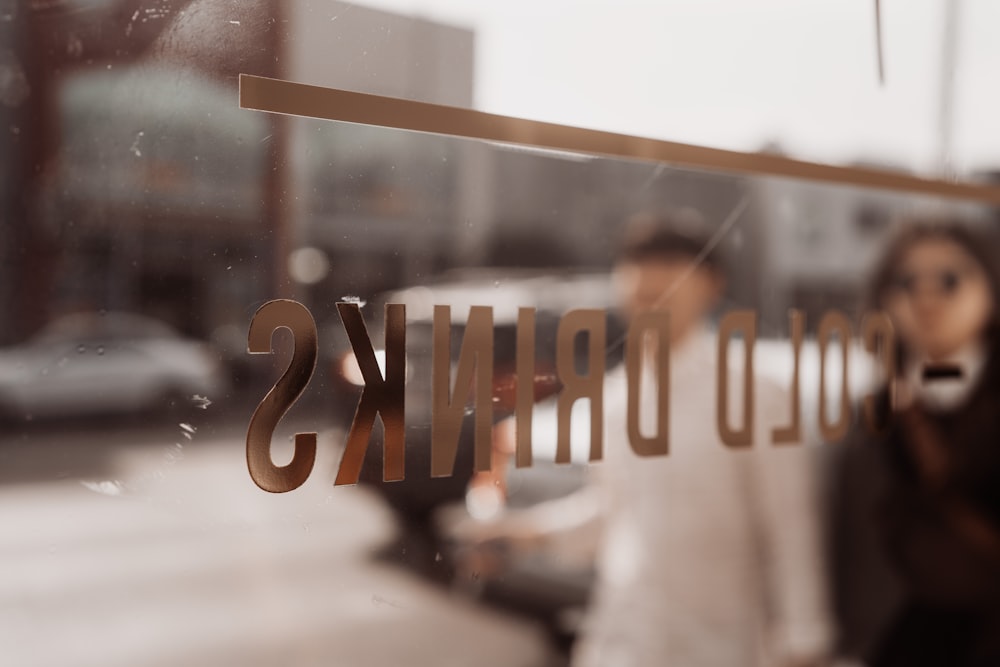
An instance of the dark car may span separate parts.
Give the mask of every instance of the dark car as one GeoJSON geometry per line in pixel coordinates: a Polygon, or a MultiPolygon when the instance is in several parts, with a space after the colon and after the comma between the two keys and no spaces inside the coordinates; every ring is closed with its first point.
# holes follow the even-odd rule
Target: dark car
{"type": "Polygon", "coordinates": [[[165,407],[172,402],[200,397],[215,397],[227,387],[225,375],[214,351],[205,343],[184,338],[163,322],[135,314],[111,312],[89,312],[66,316],[51,323],[33,338],[20,345],[0,350],[0,413],[10,418],[21,419],[132,413],[165,407]]]}

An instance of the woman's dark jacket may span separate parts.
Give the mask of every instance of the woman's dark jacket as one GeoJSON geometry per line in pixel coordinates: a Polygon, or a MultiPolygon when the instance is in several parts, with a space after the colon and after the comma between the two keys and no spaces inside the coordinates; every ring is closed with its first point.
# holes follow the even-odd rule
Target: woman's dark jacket
{"type": "Polygon", "coordinates": [[[873,667],[909,666],[1000,667],[1000,549],[991,548],[991,539],[1000,541],[1000,356],[993,354],[974,391],[962,405],[950,412],[921,411],[920,418],[946,455],[948,472],[942,483],[929,482],[914,450],[913,424],[893,417],[882,436],[867,435],[833,449],[830,470],[830,540],[834,607],[840,624],[841,653],[864,658],[873,667]],[[988,535],[969,535],[970,522],[988,535]]]}

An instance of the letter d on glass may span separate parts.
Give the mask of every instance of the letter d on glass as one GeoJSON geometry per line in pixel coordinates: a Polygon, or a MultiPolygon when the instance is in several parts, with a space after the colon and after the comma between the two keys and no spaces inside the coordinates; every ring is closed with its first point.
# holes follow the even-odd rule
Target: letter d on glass
{"type": "Polygon", "coordinates": [[[626,366],[628,391],[627,422],[629,442],[634,451],[642,456],[667,455],[669,450],[669,397],[670,391],[669,352],[669,313],[662,311],[652,311],[638,314],[629,327],[626,343],[626,366]],[[653,436],[643,436],[640,426],[640,408],[642,401],[641,390],[643,386],[643,356],[648,359],[654,348],[646,343],[655,341],[655,365],[651,364],[656,380],[656,430],[653,436]]]}

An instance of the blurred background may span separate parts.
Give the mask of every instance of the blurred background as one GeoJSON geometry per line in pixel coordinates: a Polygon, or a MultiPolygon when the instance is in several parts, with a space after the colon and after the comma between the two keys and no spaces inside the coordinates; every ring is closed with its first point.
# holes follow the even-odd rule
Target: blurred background
{"type": "MultiPolygon", "coordinates": [[[[1000,173],[999,94],[992,82],[1000,62],[1000,45],[992,38],[1000,9],[986,0],[883,1],[879,42],[874,2],[633,2],[467,3],[445,0],[373,0],[369,3],[259,0],[0,0],[0,514],[0,650],[12,665],[131,665],[414,664],[559,665],[586,595],[586,570],[542,575],[548,597],[483,604],[483,582],[456,579],[438,545],[413,534],[426,516],[406,513],[427,490],[387,498],[377,483],[333,489],[332,480],[359,391],[335,303],[358,301],[376,345],[382,336],[382,303],[408,303],[412,378],[407,419],[410,447],[426,445],[430,304],[495,305],[498,330],[513,331],[512,307],[535,305],[541,313],[540,356],[555,354],[543,329],[572,307],[614,307],[609,277],[627,218],[639,212],[694,207],[714,230],[730,222],[720,241],[732,265],[725,307],[757,309],[762,337],[786,342],[788,309],[804,310],[810,335],[826,309],[860,314],[872,264],[899,217],[912,211],[952,211],[988,226],[998,211],[982,203],[760,176],[724,174],[240,110],[236,79],[245,73],[696,144],[988,184],[1000,173]],[[320,359],[309,389],[275,433],[276,459],[290,455],[289,437],[298,430],[320,432],[318,467],[302,490],[276,497],[256,489],[246,473],[243,437],[252,410],[288,362],[291,339],[279,331],[271,357],[246,354],[247,325],[258,306],[279,296],[304,302],[318,324],[320,359]]],[[[561,470],[524,483],[555,495],[579,473],[561,470]]],[[[460,475],[440,500],[461,502],[465,477],[460,475]]],[[[499,333],[498,364],[512,363],[513,349],[499,333]]]]}

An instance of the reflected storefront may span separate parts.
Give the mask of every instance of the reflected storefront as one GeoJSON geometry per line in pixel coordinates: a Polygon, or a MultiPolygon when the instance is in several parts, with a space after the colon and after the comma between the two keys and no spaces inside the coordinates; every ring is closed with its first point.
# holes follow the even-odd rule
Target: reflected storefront
{"type": "Polygon", "coordinates": [[[994,665],[1000,658],[1000,455],[996,451],[1000,389],[995,170],[1000,152],[982,119],[997,101],[972,86],[995,58],[977,26],[996,13],[982,2],[877,3],[862,17],[825,3],[809,15],[773,0],[758,10],[808,34],[822,20],[865,42],[864,72],[838,78],[821,45],[800,45],[802,65],[828,76],[826,92],[801,83],[811,75],[774,65],[773,44],[748,49],[723,26],[712,49],[695,50],[680,25],[696,32],[727,15],[760,22],[726,1],[711,11],[686,3],[605,5],[534,7],[473,9],[468,3],[166,0],[0,1],[0,526],[0,653],[14,665],[385,665],[994,665]],[[950,17],[940,47],[966,56],[944,80],[915,75],[906,57],[937,14],[950,17]],[[827,91],[839,110],[855,94],[857,117],[835,126],[819,115],[814,138],[798,122],[827,91]],[[621,53],[585,48],[581,34],[599,25],[621,53]],[[659,21],[673,46],[639,51],[659,21]],[[651,80],[655,68],[678,93],[672,107],[651,80]],[[734,57],[741,81],[719,79],[721,57],[734,57]],[[589,79],[564,60],[575,49],[589,79]],[[716,86],[747,99],[723,103],[716,86]]]}

